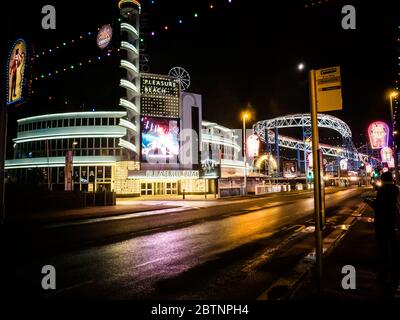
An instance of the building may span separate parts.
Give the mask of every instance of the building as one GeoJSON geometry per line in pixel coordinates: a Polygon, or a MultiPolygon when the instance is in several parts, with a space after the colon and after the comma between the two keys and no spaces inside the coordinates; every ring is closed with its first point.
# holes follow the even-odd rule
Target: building
{"type": "MultiPolygon", "coordinates": [[[[185,159],[181,151],[192,148],[184,148],[186,139],[181,141],[177,135],[179,146],[178,163],[149,163],[145,161],[126,161],[124,147],[119,144],[120,139],[126,136],[128,130],[119,124],[126,118],[126,112],[78,112],[37,116],[18,120],[17,136],[14,140],[14,159],[6,161],[6,169],[13,182],[18,183],[47,185],[52,190],[64,190],[66,173],[66,154],[72,151],[73,159],[72,166],[73,190],[90,192],[107,190],[114,191],[120,196],[141,196],[214,193],[218,192],[218,178],[228,177],[230,172],[243,169],[242,161],[239,161],[240,148],[234,131],[213,123],[203,121],[198,140],[193,139],[200,144],[194,150],[199,150],[200,159],[199,163],[193,162],[196,157],[193,152],[188,153],[190,161],[179,164],[180,159],[185,159]]],[[[191,129],[201,117],[201,96],[187,93],[183,97],[182,110],[190,110],[190,113],[177,120],[180,128],[191,129]]],[[[194,129],[191,134],[196,138],[197,134],[194,129]]],[[[147,133],[144,125],[141,132],[147,133]]],[[[191,146],[194,140],[188,140],[191,146]]]]}

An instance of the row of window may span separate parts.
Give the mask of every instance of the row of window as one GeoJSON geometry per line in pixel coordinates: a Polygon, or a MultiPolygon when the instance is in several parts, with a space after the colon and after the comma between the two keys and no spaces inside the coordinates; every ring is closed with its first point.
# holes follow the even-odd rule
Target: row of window
{"type": "Polygon", "coordinates": [[[18,125],[18,132],[22,132],[40,130],[45,129],[56,128],[75,127],[98,126],[112,126],[119,125],[119,118],[78,118],[76,119],[68,119],[50,120],[46,121],[23,124],[18,125]]]}
{"type": "Polygon", "coordinates": [[[64,157],[68,151],[73,151],[75,156],[121,156],[121,148],[118,146],[119,142],[119,138],[78,138],[76,139],[62,139],[46,141],[35,141],[18,144],[15,150],[15,159],[17,159],[47,157],[64,157]]]}

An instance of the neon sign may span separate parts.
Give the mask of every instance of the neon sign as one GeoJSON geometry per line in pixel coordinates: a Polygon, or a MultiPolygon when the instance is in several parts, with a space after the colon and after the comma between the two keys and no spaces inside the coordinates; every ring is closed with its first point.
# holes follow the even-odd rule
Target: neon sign
{"type": "Polygon", "coordinates": [[[368,133],[372,149],[381,149],[385,148],[389,146],[389,139],[390,131],[389,127],[386,123],[379,121],[378,121],[371,124],[368,129],[368,133]]]}

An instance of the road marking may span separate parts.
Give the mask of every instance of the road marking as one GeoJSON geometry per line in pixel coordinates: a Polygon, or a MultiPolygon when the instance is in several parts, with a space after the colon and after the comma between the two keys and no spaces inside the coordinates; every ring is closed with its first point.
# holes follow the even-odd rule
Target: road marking
{"type": "Polygon", "coordinates": [[[94,280],[88,280],[90,281],[86,281],[69,287],[57,290],[55,293],[55,294],[64,293],[62,292],[73,290],[90,284],[94,283],[94,280]]]}
{"type": "Polygon", "coordinates": [[[142,267],[158,262],[166,259],[166,257],[161,257],[163,258],[159,258],[145,263],[135,266],[134,267],[134,268],[138,268],[142,267]]]}

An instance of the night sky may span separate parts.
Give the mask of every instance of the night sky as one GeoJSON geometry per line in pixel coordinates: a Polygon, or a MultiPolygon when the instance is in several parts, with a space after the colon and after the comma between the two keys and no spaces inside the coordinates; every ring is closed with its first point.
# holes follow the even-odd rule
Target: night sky
{"type": "MultiPolygon", "coordinates": [[[[321,68],[341,65],[343,77],[344,111],[334,114],[350,124],[356,144],[362,137],[370,121],[389,118],[389,107],[387,93],[394,85],[398,69],[396,34],[400,19],[400,1],[332,1],[310,8],[304,6],[309,0],[289,0],[269,1],[233,0],[230,5],[227,0],[156,0],[153,6],[150,0],[143,0],[143,9],[147,16],[147,30],[156,34],[147,41],[151,72],[165,74],[174,66],[181,66],[188,70],[192,78],[190,91],[204,95],[203,118],[229,127],[240,128],[240,113],[247,105],[252,107],[257,121],[283,115],[309,111],[308,96],[307,72],[299,72],[295,66],[302,61],[309,67],[321,68]],[[341,28],[341,7],[346,4],[355,4],[357,11],[357,31],[346,31],[341,28]],[[178,19],[183,19],[183,24],[179,26],[178,19]],[[166,24],[169,28],[168,32],[163,30],[166,24]],[[214,4],[214,9],[209,9],[210,4],[214,4]],[[198,18],[194,18],[194,13],[198,13],[198,18]]],[[[8,24],[6,41],[8,48],[17,37],[23,37],[31,43],[37,54],[70,39],[79,39],[80,35],[90,31],[97,34],[97,28],[113,21],[117,1],[33,1],[21,0],[8,3],[7,16],[8,24]],[[57,10],[57,31],[45,31],[41,29],[41,7],[46,4],[53,4],[57,10]]],[[[115,92],[112,80],[115,76],[115,68],[111,68],[113,57],[100,62],[80,68],[61,77],[34,81],[32,99],[26,104],[10,111],[9,135],[14,135],[15,119],[29,115],[82,110],[119,110],[115,103],[115,92]]],[[[102,54],[93,37],[75,44],[68,44],[67,48],[38,60],[33,67],[34,76],[102,54]]]]}

